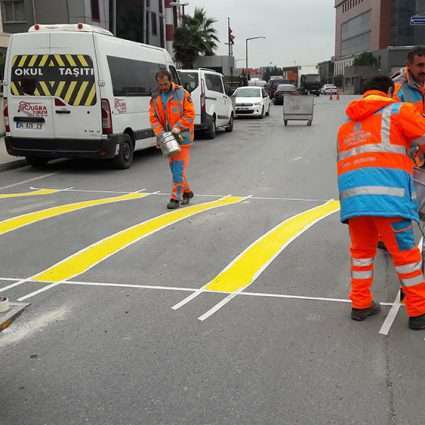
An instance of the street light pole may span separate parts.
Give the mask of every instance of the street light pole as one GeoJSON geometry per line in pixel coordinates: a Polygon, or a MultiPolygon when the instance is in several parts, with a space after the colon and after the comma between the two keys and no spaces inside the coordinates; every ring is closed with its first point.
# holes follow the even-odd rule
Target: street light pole
{"type": "Polygon", "coordinates": [[[256,37],[252,37],[246,38],[246,69],[248,73],[248,63],[249,65],[248,58],[248,42],[252,40],[259,39],[266,39],[266,37],[264,36],[254,36],[256,37]]]}

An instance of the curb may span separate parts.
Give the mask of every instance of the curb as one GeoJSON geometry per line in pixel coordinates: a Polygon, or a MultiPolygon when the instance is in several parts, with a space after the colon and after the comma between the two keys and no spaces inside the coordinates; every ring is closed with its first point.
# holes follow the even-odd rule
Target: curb
{"type": "Polygon", "coordinates": [[[25,159],[18,159],[20,160],[16,160],[1,164],[0,165],[0,172],[14,169],[23,167],[29,164],[27,162],[25,159]]]}
{"type": "MultiPolygon", "coordinates": [[[[17,159],[15,160],[11,160],[7,162],[3,163],[0,163],[0,172],[14,169],[22,167],[26,165],[28,165],[25,159],[17,159]]],[[[4,132],[0,132],[0,139],[4,137],[5,133],[4,132]]]]}

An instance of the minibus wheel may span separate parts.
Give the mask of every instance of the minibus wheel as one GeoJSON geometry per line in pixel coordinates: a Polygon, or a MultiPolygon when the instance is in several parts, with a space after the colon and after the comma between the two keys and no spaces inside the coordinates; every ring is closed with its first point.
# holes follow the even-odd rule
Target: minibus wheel
{"type": "Polygon", "coordinates": [[[131,138],[128,134],[124,134],[125,138],[123,140],[120,144],[118,155],[113,159],[113,163],[116,169],[129,169],[133,161],[134,155],[134,151],[133,144],[131,138]]]}

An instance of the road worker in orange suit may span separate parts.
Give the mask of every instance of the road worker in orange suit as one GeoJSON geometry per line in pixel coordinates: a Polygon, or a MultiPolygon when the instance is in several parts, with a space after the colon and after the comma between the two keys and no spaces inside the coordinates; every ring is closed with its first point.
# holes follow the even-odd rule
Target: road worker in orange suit
{"type": "Polygon", "coordinates": [[[338,182],[341,205],[341,221],[348,224],[351,241],[352,274],[351,289],[352,311],[351,316],[353,320],[362,321],[380,311],[380,305],[373,300],[371,289],[373,282],[373,268],[378,236],[382,239],[391,256],[402,286],[409,322],[409,327],[416,330],[425,329],[425,280],[422,269],[422,257],[415,240],[413,223],[419,220],[417,204],[412,175],[414,164],[409,155],[410,149],[414,144],[425,150],[425,120],[410,103],[397,103],[391,96],[395,84],[390,78],[378,76],[369,82],[361,99],[353,101],[348,107],[346,112],[349,120],[341,126],[338,135],[338,182]]]}
{"type": "Polygon", "coordinates": [[[158,86],[158,92],[153,94],[150,103],[150,120],[152,128],[156,136],[159,137],[166,131],[171,131],[175,135],[181,146],[181,151],[169,158],[169,162],[172,175],[173,183],[171,198],[167,206],[168,209],[176,209],[183,205],[188,205],[194,195],[190,188],[187,178],[187,171],[190,160],[190,149],[194,139],[194,122],[195,112],[192,100],[190,94],[182,87],[172,82],[172,76],[167,70],[157,72],[156,79],[158,86]]]}

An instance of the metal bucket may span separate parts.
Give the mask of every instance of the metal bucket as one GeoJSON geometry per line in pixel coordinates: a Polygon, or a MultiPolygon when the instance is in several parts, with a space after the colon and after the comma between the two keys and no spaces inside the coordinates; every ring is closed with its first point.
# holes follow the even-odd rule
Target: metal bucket
{"type": "Polygon", "coordinates": [[[415,187],[419,214],[421,221],[425,221],[425,170],[420,168],[415,167],[413,173],[415,187]]]}
{"type": "Polygon", "coordinates": [[[159,138],[159,145],[162,152],[165,156],[171,156],[181,151],[181,148],[173,133],[171,132],[164,132],[159,138]]]}

